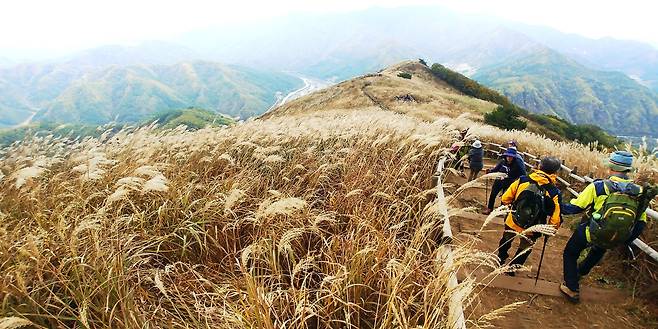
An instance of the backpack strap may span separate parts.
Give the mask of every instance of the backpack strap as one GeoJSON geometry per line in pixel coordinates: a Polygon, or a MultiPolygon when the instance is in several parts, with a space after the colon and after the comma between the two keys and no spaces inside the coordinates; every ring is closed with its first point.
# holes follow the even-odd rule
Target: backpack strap
{"type": "Polygon", "coordinates": [[[519,177],[519,184],[526,183],[528,182],[532,184],[536,182],[528,177],[527,175],[522,175],[524,176],[519,177]]]}
{"type": "Polygon", "coordinates": [[[558,196],[561,194],[560,191],[554,184],[550,183],[545,185],[546,186],[546,190],[549,194],[550,197],[553,198],[557,195],[558,196]]]}
{"type": "Polygon", "coordinates": [[[631,182],[616,182],[608,179],[603,181],[604,184],[607,189],[609,194],[619,192],[632,196],[639,196],[642,192],[642,187],[631,182]]]}
{"type": "Polygon", "coordinates": [[[547,175],[538,173],[538,174],[547,179],[549,183],[547,184],[541,185],[539,184],[533,180],[532,181],[537,184],[540,188],[542,190],[548,193],[548,194],[551,198],[551,199],[557,195],[561,194],[560,193],[559,189],[553,184],[549,176],[547,175]]]}
{"type": "MultiPolygon", "coordinates": [[[[593,182],[595,189],[596,195],[597,197],[601,196],[606,195],[608,194],[606,190],[607,182],[610,180],[598,180],[593,182]]],[[[614,187],[609,187],[607,188],[611,190],[614,187]]]]}

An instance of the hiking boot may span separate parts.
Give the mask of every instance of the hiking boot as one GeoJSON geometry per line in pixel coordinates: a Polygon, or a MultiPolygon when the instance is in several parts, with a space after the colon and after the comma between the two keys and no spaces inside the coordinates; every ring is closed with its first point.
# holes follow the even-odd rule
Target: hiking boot
{"type": "Polygon", "coordinates": [[[487,215],[491,214],[492,210],[492,209],[485,208],[482,212],[482,214],[487,215]]]}
{"type": "Polygon", "coordinates": [[[569,288],[563,283],[560,286],[560,290],[567,298],[567,299],[573,303],[579,303],[580,299],[579,293],[578,291],[574,291],[569,288]]]}

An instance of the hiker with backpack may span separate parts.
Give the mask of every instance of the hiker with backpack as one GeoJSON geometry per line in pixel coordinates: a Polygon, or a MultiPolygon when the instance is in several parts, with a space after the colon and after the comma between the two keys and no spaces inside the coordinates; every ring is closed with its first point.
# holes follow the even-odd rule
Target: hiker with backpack
{"type": "Polygon", "coordinates": [[[490,214],[494,207],[496,199],[500,192],[505,192],[512,183],[520,177],[527,175],[525,164],[518,156],[517,149],[510,147],[502,154],[503,158],[498,162],[496,166],[486,171],[486,173],[493,173],[498,172],[507,174],[507,178],[495,180],[492,186],[492,190],[488,200],[487,208],[482,212],[486,215],[490,214]]]}
{"type": "Polygon", "coordinates": [[[578,214],[586,211],[587,215],[574,232],[568,241],[563,253],[563,271],[564,281],[560,287],[561,292],[571,301],[577,303],[579,299],[579,279],[588,274],[593,267],[601,260],[607,250],[624,244],[628,245],[641,234],[646,224],[647,217],[645,212],[650,202],[656,195],[655,189],[642,187],[633,183],[628,175],[632,170],[633,157],[631,153],[623,151],[613,152],[606,164],[609,169],[610,177],[604,180],[597,180],[587,186],[576,199],[571,200],[569,204],[562,205],[563,214],[578,214]],[[584,260],[578,263],[581,252],[589,247],[590,249],[584,260]]]}
{"type": "MultiPolygon", "coordinates": [[[[549,224],[558,228],[561,223],[561,216],[560,209],[561,195],[560,191],[555,185],[557,178],[556,174],[562,166],[560,160],[554,157],[544,157],[540,163],[539,169],[528,175],[524,175],[515,180],[502,196],[503,204],[511,206],[513,212],[508,214],[505,220],[505,228],[497,250],[501,265],[505,263],[508,257],[508,252],[515,237],[520,234],[521,241],[515,255],[509,265],[523,265],[527,259],[535,242],[542,234],[535,232],[523,234],[526,229],[538,224],[549,224]]],[[[509,276],[514,276],[514,272],[507,272],[509,276]]]]}
{"type": "Polygon", "coordinates": [[[482,143],[478,140],[475,140],[472,145],[471,149],[469,150],[468,157],[470,172],[468,181],[471,181],[477,178],[478,173],[482,170],[484,165],[483,162],[484,155],[484,151],[482,147],[482,143]]]}

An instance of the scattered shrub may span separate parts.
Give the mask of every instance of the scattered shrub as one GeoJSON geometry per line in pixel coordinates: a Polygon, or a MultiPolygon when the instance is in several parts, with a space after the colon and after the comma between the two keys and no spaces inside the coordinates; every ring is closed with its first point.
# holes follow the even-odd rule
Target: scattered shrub
{"type": "Polygon", "coordinates": [[[503,106],[499,106],[493,111],[485,114],[484,117],[485,123],[504,129],[511,130],[522,130],[526,128],[527,124],[519,118],[519,112],[513,108],[503,106]]]}
{"type": "Polygon", "coordinates": [[[400,74],[399,72],[397,76],[403,78],[407,79],[411,79],[412,77],[413,76],[409,73],[405,72],[401,72],[400,74]]]}

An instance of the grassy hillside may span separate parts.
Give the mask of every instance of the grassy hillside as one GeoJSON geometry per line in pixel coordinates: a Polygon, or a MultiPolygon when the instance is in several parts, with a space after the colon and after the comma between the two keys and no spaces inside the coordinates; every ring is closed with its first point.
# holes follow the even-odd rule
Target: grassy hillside
{"type": "MultiPolygon", "coordinates": [[[[57,138],[71,138],[100,137],[110,126],[103,126],[79,124],[75,123],[64,124],[44,121],[32,123],[21,127],[0,129],[0,146],[6,146],[29,137],[38,136],[46,136],[51,135],[57,138]]],[[[156,121],[160,129],[170,129],[175,128],[181,125],[185,125],[188,129],[195,130],[208,127],[213,127],[226,126],[235,124],[235,120],[224,115],[202,109],[190,108],[185,109],[181,109],[161,111],[152,115],[147,119],[142,121],[138,126],[147,126],[156,121]]],[[[124,127],[124,124],[113,124],[112,129],[117,131],[124,127]]]]}
{"type": "Polygon", "coordinates": [[[186,108],[188,109],[161,111],[155,114],[145,122],[157,122],[160,127],[164,129],[171,129],[183,125],[191,129],[199,129],[209,127],[227,126],[230,125],[235,124],[236,121],[230,117],[203,109],[193,108],[186,108]]]}
{"type": "Polygon", "coordinates": [[[506,95],[516,104],[533,112],[556,115],[571,122],[587,124],[593,123],[615,134],[638,135],[658,135],[658,96],[650,90],[621,73],[596,71],[587,68],[553,51],[543,50],[532,55],[480,70],[474,77],[477,81],[500,91],[506,95]]]}
{"type": "Polygon", "coordinates": [[[378,73],[349,80],[287,103],[264,115],[263,118],[283,116],[328,110],[356,111],[374,108],[405,114],[424,120],[430,121],[442,116],[447,117],[456,117],[462,114],[480,116],[495,109],[496,105],[491,102],[467,96],[442,80],[435,77],[426,66],[416,61],[407,61],[392,66],[378,73]],[[411,80],[398,76],[402,72],[411,74],[411,80]]]}
{"type": "Polygon", "coordinates": [[[103,124],[111,121],[124,122],[139,122],[157,111],[194,106],[234,116],[247,117],[262,113],[276,101],[277,93],[284,94],[302,86],[301,80],[286,74],[207,62],[190,62],[171,65],[110,66],[100,69],[64,64],[27,65],[0,70],[0,84],[5,87],[0,90],[0,124],[14,125],[26,119],[31,113],[28,109],[40,109],[34,120],[41,121],[94,124],[103,124]]]}
{"type": "Polygon", "coordinates": [[[65,124],[49,122],[39,122],[16,128],[10,128],[0,129],[0,146],[6,146],[18,141],[24,140],[25,138],[36,135],[41,136],[46,136],[51,135],[58,138],[67,137],[73,139],[77,137],[83,138],[86,137],[98,137],[102,134],[103,129],[97,126],[77,124],[65,124]]]}

